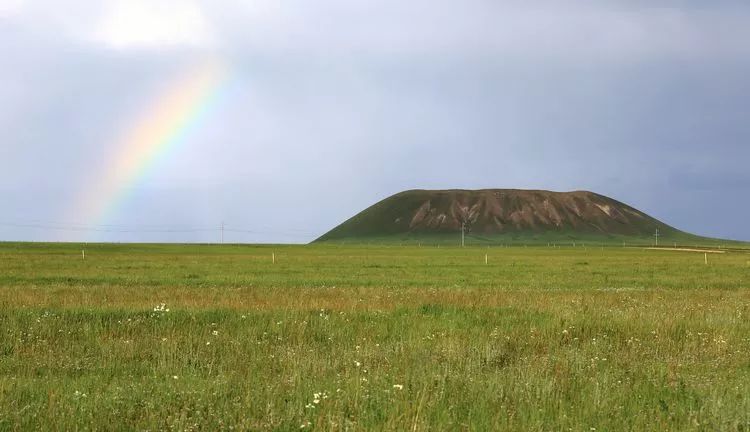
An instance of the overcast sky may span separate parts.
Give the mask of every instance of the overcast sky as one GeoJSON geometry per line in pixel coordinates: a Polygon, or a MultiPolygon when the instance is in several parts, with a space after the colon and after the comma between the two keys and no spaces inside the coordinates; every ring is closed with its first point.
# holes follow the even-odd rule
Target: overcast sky
{"type": "Polygon", "coordinates": [[[332,0],[65,0],[0,0],[0,240],[218,241],[217,226],[225,222],[227,242],[307,242],[376,201],[407,188],[535,188],[562,191],[588,189],[628,203],[680,229],[703,235],[750,240],[750,7],[747,2],[664,1],[332,0]],[[222,96],[178,144],[139,178],[129,195],[103,220],[70,212],[104,174],[123,138],[164,89],[205,62],[219,62],[228,70],[222,96]]]}

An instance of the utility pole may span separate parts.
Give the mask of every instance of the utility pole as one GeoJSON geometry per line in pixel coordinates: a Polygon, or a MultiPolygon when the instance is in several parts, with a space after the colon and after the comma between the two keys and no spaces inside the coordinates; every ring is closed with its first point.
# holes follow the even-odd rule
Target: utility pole
{"type": "Polygon", "coordinates": [[[465,221],[462,221],[461,232],[461,246],[462,248],[465,247],[465,221]]]}
{"type": "Polygon", "coordinates": [[[659,232],[658,228],[656,228],[654,236],[655,238],[655,246],[659,247],[658,246],[659,232]]]}
{"type": "Polygon", "coordinates": [[[222,222],[221,225],[221,244],[225,243],[224,242],[224,222],[222,222]]]}

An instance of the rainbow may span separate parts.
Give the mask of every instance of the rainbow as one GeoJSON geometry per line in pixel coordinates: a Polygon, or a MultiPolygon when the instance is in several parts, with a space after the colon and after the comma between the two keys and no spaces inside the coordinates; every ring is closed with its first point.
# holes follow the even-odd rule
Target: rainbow
{"type": "Polygon", "coordinates": [[[82,220],[92,225],[105,224],[138,186],[158,164],[185,141],[217,103],[228,81],[227,69],[223,64],[216,62],[209,62],[192,69],[183,77],[170,83],[169,87],[157,97],[150,107],[124,136],[118,140],[111,160],[103,165],[102,171],[91,181],[92,183],[74,210],[75,220],[82,220]]]}

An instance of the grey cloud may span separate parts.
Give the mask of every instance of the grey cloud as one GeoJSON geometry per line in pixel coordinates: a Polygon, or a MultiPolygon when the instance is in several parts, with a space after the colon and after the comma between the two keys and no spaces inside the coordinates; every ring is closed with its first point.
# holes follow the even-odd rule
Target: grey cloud
{"type": "Polygon", "coordinates": [[[682,188],[691,191],[697,191],[712,192],[721,194],[726,193],[741,193],[750,190],[750,174],[746,171],[737,172],[728,170],[723,167],[715,167],[711,169],[699,171],[688,169],[671,173],[669,179],[670,185],[676,188],[682,188]]]}
{"type": "MultiPolygon", "coordinates": [[[[66,36],[102,11],[76,13],[85,2],[72,2],[73,12],[63,18],[42,10],[45,2],[0,25],[0,128],[0,191],[6,222],[48,221],[93,224],[68,214],[69,201],[79,195],[111,154],[118,138],[166,83],[206,55],[221,56],[231,65],[233,79],[225,99],[184,143],[139,184],[108,223],[120,226],[217,227],[221,223],[250,232],[232,232],[235,241],[307,241],[377,200],[403,189],[419,187],[527,187],[560,190],[589,189],[610,195],[653,214],[678,227],[701,234],[750,239],[750,232],[738,215],[747,214],[750,205],[735,197],[748,187],[743,165],[749,159],[750,65],[745,24],[750,13],[742,3],[674,3],[655,9],[650,2],[549,2],[530,7],[527,2],[341,2],[267,4],[268,11],[251,10],[240,2],[202,2],[208,24],[217,34],[218,46],[111,50],[82,37],[66,36]]],[[[104,230],[91,233],[96,239],[119,241],[215,241],[217,232],[120,232],[104,230]]],[[[0,239],[81,240],[90,233],[0,225],[0,239]]]]}
{"type": "Polygon", "coordinates": [[[302,55],[377,55],[400,56],[430,53],[438,54],[459,53],[476,56],[505,55],[520,57],[555,57],[559,59],[624,61],[630,61],[667,55],[689,58],[725,57],[748,53],[748,46],[744,42],[749,32],[742,16],[748,12],[747,6],[738,4],[718,5],[712,8],[657,7],[623,2],[500,2],[477,0],[435,3],[424,0],[405,3],[394,1],[362,2],[285,3],[256,14],[253,7],[230,9],[233,13],[221,13],[226,9],[206,7],[220,25],[227,41],[239,42],[243,48],[257,52],[302,55]]]}

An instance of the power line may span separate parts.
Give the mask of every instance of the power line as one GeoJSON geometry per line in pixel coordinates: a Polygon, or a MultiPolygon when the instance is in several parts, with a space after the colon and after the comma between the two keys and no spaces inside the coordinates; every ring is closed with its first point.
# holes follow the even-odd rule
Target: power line
{"type": "Polygon", "coordinates": [[[301,232],[279,231],[260,231],[256,230],[234,229],[225,227],[224,230],[226,232],[238,233],[251,234],[275,234],[289,236],[305,237],[316,236],[321,235],[318,233],[305,233],[301,232]]]}
{"type": "Polygon", "coordinates": [[[175,228],[175,225],[167,225],[161,224],[157,225],[153,224],[105,224],[83,223],[67,221],[65,222],[34,219],[30,219],[23,222],[11,221],[0,222],[0,225],[33,225],[56,226],[91,228],[97,228],[107,229],[114,228],[138,230],[161,229],[195,229],[192,227],[180,226],[183,228],[175,228]]]}
{"type": "MultiPolygon", "coordinates": [[[[40,223],[0,222],[0,226],[57,231],[84,232],[123,233],[161,234],[176,233],[185,233],[220,232],[222,243],[224,240],[224,233],[228,232],[246,234],[272,234],[297,237],[311,237],[320,234],[296,229],[281,230],[259,229],[249,230],[251,229],[233,228],[223,223],[218,227],[211,228],[195,227],[173,227],[160,226],[164,228],[138,228],[134,226],[120,225],[89,225],[70,223],[58,223],[54,222],[40,223]]],[[[149,227],[156,227],[154,224],[149,227]]]]}
{"type": "Polygon", "coordinates": [[[127,229],[105,228],[78,226],[71,226],[36,224],[12,223],[0,223],[0,226],[7,226],[21,228],[29,228],[50,230],[84,232],[101,232],[124,233],[183,233],[200,232],[215,231],[215,229],[201,228],[175,229],[127,229]]]}

